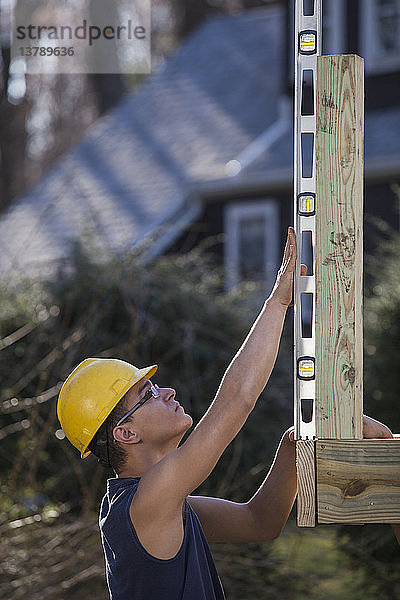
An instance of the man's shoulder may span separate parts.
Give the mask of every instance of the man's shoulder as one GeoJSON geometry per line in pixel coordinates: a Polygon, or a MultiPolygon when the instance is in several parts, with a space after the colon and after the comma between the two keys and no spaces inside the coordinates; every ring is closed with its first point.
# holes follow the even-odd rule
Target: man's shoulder
{"type": "Polygon", "coordinates": [[[136,489],[140,481],[140,477],[115,477],[107,479],[107,494],[113,496],[117,495],[125,491],[136,489]]]}
{"type": "Polygon", "coordinates": [[[100,519],[104,519],[109,514],[112,509],[125,507],[126,505],[128,509],[139,484],[140,478],[136,477],[128,478],[121,478],[115,477],[107,480],[107,488],[100,507],[100,519]]]}

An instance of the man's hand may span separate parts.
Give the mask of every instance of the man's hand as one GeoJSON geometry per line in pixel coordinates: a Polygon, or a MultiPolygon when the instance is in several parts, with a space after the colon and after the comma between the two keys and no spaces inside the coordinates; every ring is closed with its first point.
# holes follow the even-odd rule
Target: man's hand
{"type": "MultiPolygon", "coordinates": [[[[289,227],[282,263],[277,275],[276,281],[270,297],[278,300],[283,306],[287,307],[292,303],[293,289],[293,279],[295,268],[297,253],[296,236],[293,227],[289,227]]],[[[306,275],[307,269],[306,265],[301,265],[301,275],[306,275]]]]}
{"type": "MultiPolygon", "coordinates": [[[[164,553],[174,555],[179,547],[182,536],[182,507],[186,497],[198,487],[213,470],[224,450],[242,428],[268,381],[276,360],[287,308],[291,301],[293,276],[296,258],[296,241],[294,230],[290,226],[281,268],[272,294],[264,303],[248,334],[226,370],[214,399],[203,417],[184,443],[147,469],[143,475],[134,499],[135,509],[135,528],[142,519],[144,530],[151,540],[157,539],[158,547],[162,530],[164,553]],[[148,515],[152,512],[158,516],[149,523],[148,515]],[[160,506],[160,496],[163,500],[160,506]]],[[[268,478],[264,500],[264,492],[238,510],[243,515],[239,526],[252,535],[275,536],[285,523],[293,503],[296,492],[295,445],[284,438],[268,478]],[[263,514],[263,533],[253,524],[260,522],[252,517],[256,513],[263,514]],[[265,503],[269,506],[269,513],[265,514],[265,503]]],[[[217,515],[219,508],[213,511],[217,515]]]]}
{"type": "MultiPolygon", "coordinates": [[[[392,432],[387,426],[380,422],[370,417],[363,415],[363,437],[367,439],[375,439],[379,438],[384,439],[390,439],[394,437],[392,432]]],[[[395,537],[400,545],[400,524],[393,524],[392,527],[395,537]]]]}
{"type": "Polygon", "coordinates": [[[393,438],[393,435],[391,431],[387,426],[380,422],[368,416],[363,415],[363,437],[366,439],[373,439],[382,438],[380,439],[389,438],[393,438]]]}
{"type": "Polygon", "coordinates": [[[292,427],[283,434],[275,456],[273,464],[261,486],[249,501],[245,503],[238,503],[216,498],[190,496],[189,501],[200,520],[208,541],[219,542],[261,542],[271,540],[279,536],[286,522],[294,502],[297,490],[295,446],[292,427]]]}

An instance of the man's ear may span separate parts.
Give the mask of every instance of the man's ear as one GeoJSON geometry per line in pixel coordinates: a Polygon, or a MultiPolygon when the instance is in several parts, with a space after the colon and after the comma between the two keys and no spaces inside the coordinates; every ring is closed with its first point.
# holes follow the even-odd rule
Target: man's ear
{"type": "Polygon", "coordinates": [[[121,425],[113,429],[113,436],[116,441],[127,444],[135,444],[141,441],[140,437],[131,424],[127,424],[125,425],[121,425]]]}

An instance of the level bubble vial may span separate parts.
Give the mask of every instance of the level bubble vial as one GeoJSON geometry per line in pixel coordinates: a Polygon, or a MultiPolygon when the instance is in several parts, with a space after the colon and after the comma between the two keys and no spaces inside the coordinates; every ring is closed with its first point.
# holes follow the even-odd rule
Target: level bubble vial
{"type": "Polygon", "coordinates": [[[299,37],[299,52],[307,55],[311,54],[315,54],[317,50],[317,31],[307,30],[309,31],[304,31],[300,32],[299,37]]]}
{"type": "Polygon", "coordinates": [[[298,211],[299,215],[306,216],[313,216],[315,213],[315,193],[302,193],[298,195],[298,211]]]}
{"type": "Polygon", "coordinates": [[[299,379],[304,380],[313,380],[315,377],[315,359],[312,357],[302,357],[298,359],[298,372],[297,374],[299,379]]]}

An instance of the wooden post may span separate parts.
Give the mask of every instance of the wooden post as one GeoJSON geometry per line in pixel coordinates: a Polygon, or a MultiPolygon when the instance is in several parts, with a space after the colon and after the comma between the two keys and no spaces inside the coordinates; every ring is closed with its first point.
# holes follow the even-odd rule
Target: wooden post
{"type": "Polygon", "coordinates": [[[297,524],[302,527],[314,527],[316,524],[316,508],[315,495],[316,491],[315,474],[315,442],[310,440],[301,440],[296,442],[296,456],[298,479],[297,524]]]}
{"type": "Polygon", "coordinates": [[[363,60],[356,55],[320,56],[317,60],[315,153],[316,159],[315,263],[315,433],[318,441],[297,441],[298,495],[298,525],[303,526],[315,526],[317,515],[320,522],[334,522],[326,519],[340,519],[340,500],[337,510],[324,508],[328,505],[325,486],[324,471],[323,450],[320,440],[362,440],[363,388],[363,342],[362,301],[363,253],[363,147],[364,125],[364,89],[363,60]]]}
{"type": "Polygon", "coordinates": [[[317,60],[316,122],[315,299],[315,426],[316,440],[301,440],[297,442],[298,494],[298,524],[302,526],[315,526],[317,516],[318,523],[400,523],[400,439],[362,440],[363,391],[362,380],[363,373],[362,304],[363,160],[363,109],[364,101],[363,60],[355,55],[343,56],[319,56],[317,60]]]}
{"type": "Polygon", "coordinates": [[[318,56],[317,65],[316,138],[316,186],[315,267],[316,289],[315,293],[316,387],[315,417],[317,439],[362,439],[363,387],[362,383],[363,373],[362,278],[363,272],[363,164],[364,96],[363,59],[355,55],[318,56]]]}

